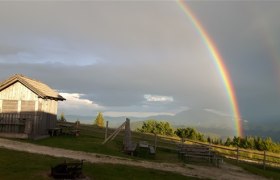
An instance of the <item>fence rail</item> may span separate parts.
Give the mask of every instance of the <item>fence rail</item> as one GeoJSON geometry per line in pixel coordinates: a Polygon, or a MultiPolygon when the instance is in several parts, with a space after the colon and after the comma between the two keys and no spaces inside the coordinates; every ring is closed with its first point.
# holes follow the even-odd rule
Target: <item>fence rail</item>
{"type": "MultiPolygon", "coordinates": [[[[264,169],[269,166],[274,167],[280,167],[280,155],[278,156],[275,154],[266,151],[262,151],[248,150],[238,148],[228,147],[221,146],[199,142],[193,140],[187,139],[184,140],[188,143],[199,144],[201,145],[210,147],[211,149],[215,151],[222,156],[229,159],[236,160],[237,163],[243,163],[247,162],[262,165],[264,169]]],[[[157,136],[156,145],[159,148],[163,148],[175,151],[182,142],[180,139],[172,137],[161,136],[157,136]]],[[[141,134],[136,132],[132,134],[132,139],[135,140],[140,141],[142,140],[149,141],[152,145],[155,141],[155,136],[152,134],[141,134]]],[[[94,131],[94,132],[100,134],[105,134],[105,129],[103,130],[94,131]]],[[[111,128],[108,129],[108,134],[111,134],[115,129],[111,128]]],[[[124,132],[121,131],[118,136],[124,136],[124,132]]]]}
{"type": "MultiPolygon", "coordinates": [[[[185,139],[185,141],[190,143],[204,145],[202,146],[207,146],[209,147],[224,157],[236,160],[237,163],[248,162],[262,165],[264,169],[268,166],[275,167],[280,167],[280,155],[278,156],[267,151],[263,151],[249,150],[237,148],[225,147],[220,146],[211,144],[207,144],[202,142],[198,142],[193,140],[187,139],[185,139]]],[[[158,146],[159,147],[166,148],[172,150],[176,149],[176,145],[177,146],[182,143],[182,141],[178,139],[173,137],[169,137],[159,136],[158,139],[158,144],[163,144],[158,146]],[[167,145],[162,145],[165,144],[167,145]]]]}
{"type": "Polygon", "coordinates": [[[186,140],[192,143],[204,145],[210,147],[218,153],[226,158],[235,159],[237,163],[248,162],[250,163],[261,164],[263,167],[264,170],[267,166],[276,167],[280,167],[280,156],[272,155],[271,155],[266,151],[258,152],[251,150],[247,150],[238,148],[228,148],[215,145],[207,144],[202,143],[187,139],[189,140],[186,140]]]}

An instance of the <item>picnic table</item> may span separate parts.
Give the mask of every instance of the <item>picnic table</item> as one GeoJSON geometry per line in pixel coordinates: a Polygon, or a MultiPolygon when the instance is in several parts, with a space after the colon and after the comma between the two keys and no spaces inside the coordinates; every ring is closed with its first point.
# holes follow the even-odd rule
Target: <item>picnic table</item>
{"type": "Polygon", "coordinates": [[[197,145],[189,144],[185,144],[179,148],[178,154],[179,158],[183,159],[186,162],[194,161],[199,162],[208,162],[213,164],[219,167],[220,161],[222,161],[222,158],[219,156],[213,151],[211,149],[209,146],[197,145]]]}
{"type": "Polygon", "coordinates": [[[79,136],[80,134],[80,130],[79,130],[74,126],[76,125],[68,124],[60,124],[59,126],[62,130],[62,134],[71,135],[79,136]]]}
{"type": "Polygon", "coordinates": [[[57,136],[61,134],[62,134],[62,129],[58,127],[54,127],[56,128],[50,128],[48,131],[49,135],[52,136],[57,136]]]}

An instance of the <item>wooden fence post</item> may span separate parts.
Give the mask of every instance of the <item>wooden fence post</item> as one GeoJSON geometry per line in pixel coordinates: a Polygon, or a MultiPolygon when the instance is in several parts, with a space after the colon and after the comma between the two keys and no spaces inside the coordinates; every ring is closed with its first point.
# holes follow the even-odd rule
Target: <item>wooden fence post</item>
{"type": "Polygon", "coordinates": [[[125,130],[124,145],[124,150],[126,151],[130,151],[132,156],[133,154],[132,147],[131,134],[130,123],[130,119],[128,118],[126,118],[125,126],[125,130]]]}
{"type": "Polygon", "coordinates": [[[106,121],[106,125],[105,136],[105,141],[107,139],[108,133],[108,121],[106,121]]]}
{"type": "Polygon", "coordinates": [[[157,134],[155,132],[155,140],[154,144],[155,148],[155,152],[156,152],[157,144],[157,134]]]}
{"type": "Polygon", "coordinates": [[[239,148],[238,146],[236,152],[237,150],[237,164],[239,161],[239,148]]]}
{"type": "Polygon", "coordinates": [[[266,151],[264,151],[263,165],[263,168],[265,171],[266,167],[266,151]]]}

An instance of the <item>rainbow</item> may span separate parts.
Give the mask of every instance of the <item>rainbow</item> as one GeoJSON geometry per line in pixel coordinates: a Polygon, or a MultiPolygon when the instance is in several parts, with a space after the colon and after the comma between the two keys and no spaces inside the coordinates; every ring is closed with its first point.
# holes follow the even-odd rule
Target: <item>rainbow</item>
{"type": "Polygon", "coordinates": [[[205,29],[199,21],[195,16],[187,5],[183,0],[178,0],[177,2],[183,11],[189,18],[199,34],[203,41],[207,47],[211,55],[217,69],[222,80],[224,84],[225,89],[227,93],[232,111],[234,122],[236,128],[236,132],[237,136],[242,137],[243,135],[243,131],[240,113],[239,110],[237,99],[235,93],[234,87],[229,74],[228,70],[223,61],[223,59],[210,36],[207,33],[205,29]]]}

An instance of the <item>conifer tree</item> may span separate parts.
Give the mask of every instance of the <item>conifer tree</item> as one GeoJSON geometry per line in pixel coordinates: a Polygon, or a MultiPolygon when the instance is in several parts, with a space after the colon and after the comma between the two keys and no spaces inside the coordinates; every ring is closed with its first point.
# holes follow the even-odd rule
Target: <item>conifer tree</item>
{"type": "Polygon", "coordinates": [[[63,111],[60,116],[60,119],[58,119],[62,122],[66,122],[66,121],[63,111]]]}
{"type": "Polygon", "coordinates": [[[95,120],[95,124],[100,127],[104,127],[104,120],[103,116],[101,112],[99,112],[95,120]]]}

